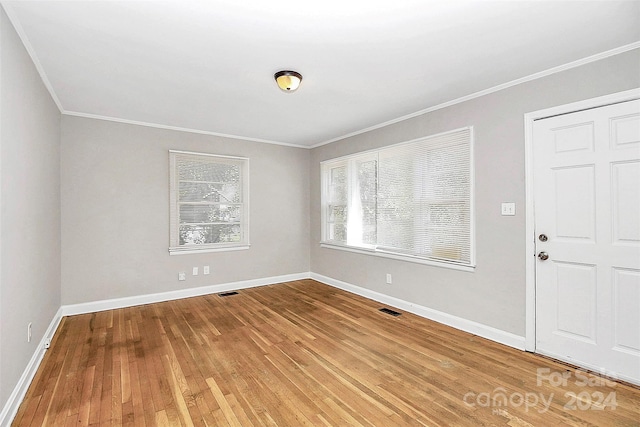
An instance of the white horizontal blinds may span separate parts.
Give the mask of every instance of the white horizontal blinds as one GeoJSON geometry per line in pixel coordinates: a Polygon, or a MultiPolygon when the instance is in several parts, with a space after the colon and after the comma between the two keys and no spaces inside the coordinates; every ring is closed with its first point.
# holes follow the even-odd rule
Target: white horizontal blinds
{"type": "Polygon", "coordinates": [[[350,211],[349,224],[349,245],[353,237],[355,245],[374,246],[377,242],[377,156],[363,156],[353,160],[353,165],[352,170],[354,175],[353,184],[353,193],[351,199],[353,206],[350,211]]]}
{"type": "Polygon", "coordinates": [[[245,243],[246,216],[244,186],[246,159],[182,153],[171,153],[174,176],[172,180],[172,208],[174,217],[172,219],[172,247],[213,247],[245,243]]]}
{"type": "Polygon", "coordinates": [[[326,229],[324,239],[338,243],[346,243],[347,239],[347,220],[349,189],[347,182],[347,165],[342,162],[334,164],[326,165],[324,172],[327,180],[327,200],[325,206],[326,229]]]}
{"type": "Polygon", "coordinates": [[[373,248],[376,243],[376,228],[377,159],[375,155],[367,155],[323,164],[323,174],[326,184],[326,193],[323,203],[325,211],[325,235],[322,240],[354,246],[364,246],[373,248]]]}
{"type": "Polygon", "coordinates": [[[378,250],[409,255],[424,258],[432,258],[466,264],[471,263],[471,182],[470,145],[471,131],[469,128],[379,150],[378,177],[377,232],[378,250]]]}
{"type": "Polygon", "coordinates": [[[391,149],[384,150],[379,152],[379,164],[377,216],[378,236],[377,242],[378,248],[392,252],[413,253],[416,239],[414,232],[421,233],[420,229],[414,230],[414,217],[417,213],[416,198],[417,187],[421,182],[420,156],[425,154],[416,150],[414,146],[405,144],[391,149]]]}
{"type": "Polygon", "coordinates": [[[327,174],[328,184],[328,198],[326,206],[326,240],[341,243],[346,243],[347,239],[348,192],[347,171],[347,167],[346,163],[342,162],[332,165],[327,165],[325,173],[327,174]]]}
{"type": "Polygon", "coordinates": [[[472,190],[471,127],[447,133],[322,163],[324,189],[322,202],[324,231],[323,241],[355,248],[361,248],[414,259],[442,261],[464,265],[473,265],[472,240],[472,190]]]}

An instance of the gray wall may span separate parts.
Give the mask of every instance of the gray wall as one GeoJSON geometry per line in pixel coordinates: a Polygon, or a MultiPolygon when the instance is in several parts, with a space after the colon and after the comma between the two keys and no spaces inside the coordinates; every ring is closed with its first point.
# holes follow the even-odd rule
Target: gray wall
{"type": "Polygon", "coordinates": [[[308,174],[309,150],[296,148],[68,116],[62,116],[61,180],[62,196],[62,305],[71,304],[184,289],[309,271],[309,185],[308,174]],[[169,166],[168,153],[170,149],[250,157],[250,250],[169,256],[169,166]],[[178,281],[178,271],[187,271],[187,282],[178,281]],[[202,275],[203,265],[210,265],[211,275],[202,275]],[[192,276],[191,271],[197,265],[200,270],[199,276],[192,276]]]}
{"type": "Polygon", "coordinates": [[[60,149],[60,113],[43,84],[31,60],[3,10],[0,8],[0,156],[1,203],[0,229],[1,241],[0,254],[0,410],[4,406],[60,306],[60,178],[59,171],[60,149]],[[33,322],[33,339],[27,344],[27,325],[33,322]]]}
{"type": "Polygon", "coordinates": [[[640,86],[640,52],[636,50],[524,84],[311,150],[287,147],[68,116],[62,119],[9,21],[0,8],[0,239],[0,404],[2,408],[61,304],[73,304],[311,271],[513,333],[524,336],[525,276],[524,161],[523,114],[531,111],[640,86]],[[320,248],[320,161],[470,125],[475,126],[477,227],[477,270],[472,273],[320,248]],[[242,251],[169,256],[168,149],[250,157],[251,250],[242,251]],[[500,217],[501,201],[516,201],[516,217],[500,217]],[[190,276],[192,267],[211,266],[211,275],[190,276]],[[33,322],[33,341],[26,343],[26,323],[33,322]],[[189,273],[186,283],[176,280],[179,270],[189,273]],[[392,274],[394,285],[384,285],[386,272],[392,274]]]}
{"type": "Polygon", "coordinates": [[[522,336],[525,332],[525,214],[524,113],[629,89],[640,86],[640,49],[632,51],[526,83],[314,149],[311,154],[311,271],[339,280],[522,336]],[[319,161],[413,139],[473,124],[475,130],[476,200],[476,229],[477,269],[472,273],[364,255],[320,247],[320,178],[319,161]],[[500,216],[500,204],[505,201],[516,202],[516,217],[500,216]],[[385,285],[385,273],[392,273],[393,285],[385,285]]]}

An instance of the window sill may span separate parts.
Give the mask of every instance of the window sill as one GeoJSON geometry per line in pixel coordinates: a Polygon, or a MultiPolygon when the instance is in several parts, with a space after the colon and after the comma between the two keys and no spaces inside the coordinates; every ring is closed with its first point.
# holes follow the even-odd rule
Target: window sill
{"type": "Polygon", "coordinates": [[[357,253],[366,255],[370,255],[385,258],[398,260],[439,267],[451,269],[460,271],[473,272],[475,271],[475,265],[462,265],[451,262],[441,261],[410,256],[385,252],[377,251],[374,249],[360,248],[324,242],[320,242],[320,247],[325,248],[357,253]]]}
{"type": "Polygon", "coordinates": [[[187,248],[169,248],[169,255],[179,255],[196,254],[203,253],[222,252],[231,251],[246,250],[250,249],[250,245],[243,245],[239,246],[216,247],[196,248],[191,247],[187,248]]]}

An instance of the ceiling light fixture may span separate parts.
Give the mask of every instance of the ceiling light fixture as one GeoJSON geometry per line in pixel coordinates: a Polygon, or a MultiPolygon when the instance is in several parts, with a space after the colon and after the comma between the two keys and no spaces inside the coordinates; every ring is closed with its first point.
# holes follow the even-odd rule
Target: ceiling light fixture
{"type": "Polygon", "coordinates": [[[300,84],[302,79],[302,75],[296,71],[284,70],[275,73],[274,77],[277,83],[279,88],[285,92],[294,92],[298,88],[300,84]]]}

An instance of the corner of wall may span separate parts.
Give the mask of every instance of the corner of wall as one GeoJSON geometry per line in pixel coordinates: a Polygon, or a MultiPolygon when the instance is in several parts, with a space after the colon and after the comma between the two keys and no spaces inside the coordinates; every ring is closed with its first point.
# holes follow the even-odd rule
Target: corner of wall
{"type": "Polygon", "coordinates": [[[15,417],[22,402],[31,383],[34,378],[55,333],[62,319],[62,308],[60,308],[51,321],[43,337],[36,348],[36,349],[20,378],[10,395],[6,403],[0,412],[0,426],[9,426],[15,417]]]}
{"type": "Polygon", "coordinates": [[[329,277],[311,272],[311,278],[320,282],[391,306],[417,315],[424,318],[446,325],[519,350],[525,350],[525,337],[521,336],[495,328],[446,313],[393,297],[329,277]]]}

